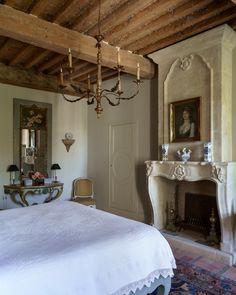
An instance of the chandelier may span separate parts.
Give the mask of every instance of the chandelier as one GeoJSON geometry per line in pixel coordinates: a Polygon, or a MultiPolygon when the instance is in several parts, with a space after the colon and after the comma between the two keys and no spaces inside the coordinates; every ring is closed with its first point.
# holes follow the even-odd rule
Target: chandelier
{"type": "Polygon", "coordinates": [[[93,88],[91,85],[90,75],[88,75],[87,80],[87,87],[80,86],[73,80],[72,75],[74,70],[72,63],[72,55],[70,47],[68,53],[68,67],[66,70],[66,74],[68,81],[67,85],[64,84],[64,73],[62,68],[60,69],[59,86],[59,91],[62,95],[65,100],[72,103],[79,101],[83,99],[87,99],[87,104],[90,105],[96,103],[96,107],[95,109],[98,119],[103,111],[102,106],[102,100],[107,100],[111,106],[118,106],[122,100],[129,100],[135,97],[139,93],[140,77],[140,66],[137,62],[137,71],[136,80],[132,81],[136,85],[134,93],[130,96],[123,96],[124,92],[122,91],[121,82],[121,73],[125,68],[121,65],[120,54],[120,48],[117,47],[117,64],[114,68],[117,72],[117,81],[114,86],[110,89],[102,89],[102,44],[104,38],[101,32],[101,0],[99,0],[98,21],[98,35],[94,36],[97,41],[96,45],[97,51],[97,58],[96,62],[97,66],[97,72],[96,83],[93,88]],[[68,85],[75,91],[78,96],[73,99],[69,98],[65,95],[64,90],[68,85]]]}

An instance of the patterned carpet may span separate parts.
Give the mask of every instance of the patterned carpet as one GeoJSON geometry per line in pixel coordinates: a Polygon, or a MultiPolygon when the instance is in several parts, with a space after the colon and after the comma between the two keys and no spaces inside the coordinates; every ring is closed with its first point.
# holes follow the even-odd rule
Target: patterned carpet
{"type": "Polygon", "coordinates": [[[236,280],[230,279],[225,277],[221,274],[217,274],[206,270],[197,266],[192,263],[177,259],[177,270],[175,271],[175,275],[172,281],[172,286],[171,290],[170,295],[225,295],[231,295],[236,294],[236,280]]]}

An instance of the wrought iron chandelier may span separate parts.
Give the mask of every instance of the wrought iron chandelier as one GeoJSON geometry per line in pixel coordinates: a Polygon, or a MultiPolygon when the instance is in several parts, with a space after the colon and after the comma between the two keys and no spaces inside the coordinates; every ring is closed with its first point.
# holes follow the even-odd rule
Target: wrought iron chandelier
{"type": "Polygon", "coordinates": [[[87,82],[87,87],[80,87],[77,83],[73,81],[72,76],[73,70],[71,49],[69,48],[68,58],[68,62],[69,66],[67,70],[68,80],[68,84],[78,95],[78,97],[71,99],[67,97],[62,91],[68,86],[64,84],[64,77],[63,68],[60,69],[59,90],[66,101],[71,102],[75,102],[79,101],[83,99],[87,99],[87,104],[90,105],[96,103],[96,107],[95,109],[98,119],[103,111],[102,106],[102,100],[106,99],[111,106],[118,106],[122,100],[129,100],[135,97],[139,93],[140,77],[140,66],[137,62],[137,75],[136,80],[132,82],[136,84],[136,88],[134,92],[131,96],[126,97],[122,96],[124,92],[122,91],[121,82],[121,72],[124,71],[124,67],[121,65],[120,58],[120,50],[121,49],[117,48],[117,66],[113,68],[117,71],[117,81],[115,85],[110,89],[102,89],[102,70],[101,72],[102,64],[102,43],[104,38],[101,32],[101,0],[99,0],[98,23],[98,33],[95,37],[97,41],[96,45],[97,49],[97,74],[96,83],[95,87],[91,87],[90,75],[88,75],[87,82]]]}

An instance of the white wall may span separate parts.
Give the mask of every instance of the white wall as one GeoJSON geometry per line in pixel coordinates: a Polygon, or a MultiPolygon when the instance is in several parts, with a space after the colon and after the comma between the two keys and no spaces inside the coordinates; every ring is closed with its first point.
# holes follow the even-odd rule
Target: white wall
{"type": "Polygon", "coordinates": [[[73,179],[79,177],[87,175],[87,106],[86,102],[69,103],[63,100],[62,96],[55,93],[30,89],[2,84],[0,84],[0,142],[1,140],[0,149],[0,208],[8,207],[12,204],[6,204],[6,200],[3,200],[4,195],[3,184],[9,184],[9,174],[6,170],[8,165],[13,163],[13,98],[26,99],[34,101],[46,102],[52,104],[52,163],[59,163],[62,169],[57,171],[58,179],[64,183],[64,190],[61,199],[69,199],[71,196],[72,183],[73,179]],[[68,153],[62,141],[66,132],[72,132],[74,136],[75,142],[72,146],[68,153]]]}
{"type": "MultiPolygon", "coordinates": [[[[90,106],[88,114],[88,174],[94,181],[95,196],[97,201],[97,206],[105,210],[110,211],[109,204],[109,166],[109,126],[112,124],[119,124],[136,122],[138,127],[138,153],[135,165],[137,198],[138,206],[138,211],[130,213],[125,216],[140,220],[144,220],[147,215],[144,211],[149,202],[146,186],[146,172],[144,162],[145,161],[151,158],[150,146],[151,118],[150,114],[151,102],[151,82],[147,80],[141,84],[139,95],[129,101],[122,101],[120,105],[115,107],[110,106],[106,101],[102,101],[103,112],[100,118],[98,120],[94,110],[95,106],[90,106]]],[[[122,78],[122,85],[127,93],[130,93],[134,78],[128,75],[124,75],[122,78]]],[[[111,88],[116,81],[115,79],[103,83],[103,88],[111,88]]],[[[115,213],[120,214],[120,212],[115,213]]]]}

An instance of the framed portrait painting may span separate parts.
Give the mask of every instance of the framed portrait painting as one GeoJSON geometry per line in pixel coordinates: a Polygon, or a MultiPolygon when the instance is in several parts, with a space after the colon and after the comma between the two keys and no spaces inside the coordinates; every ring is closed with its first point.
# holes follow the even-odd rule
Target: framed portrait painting
{"type": "Polygon", "coordinates": [[[170,103],[169,107],[170,121],[169,120],[170,128],[170,142],[181,142],[196,141],[200,140],[200,97],[191,98],[183,100],[170,103]]]}

